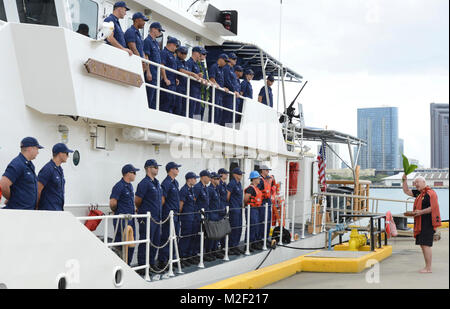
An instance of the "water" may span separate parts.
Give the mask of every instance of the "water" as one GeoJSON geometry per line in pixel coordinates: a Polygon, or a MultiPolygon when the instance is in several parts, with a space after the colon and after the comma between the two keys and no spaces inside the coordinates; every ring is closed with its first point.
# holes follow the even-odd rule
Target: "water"
{"type": "MultiPolygon", "coordinates": [[[[386,189],[388,188],[370,188],[370,195],[371,197],[391,199],[400,200],[405,200],[409,197],[404,194],[401,188],[386,189]]],[[[437,194],[440,208],[440,212],[442,220],[449,220],[449,189],[433,189],[437,194]]],[[[400,214],[405,212],[405,203],[392,202],[380,201],[378,211],[383,214],[389,210],[394,214],[400,214]]],[[[408,204],[408,210],[412,210],[414,204],[408,204]]]]}

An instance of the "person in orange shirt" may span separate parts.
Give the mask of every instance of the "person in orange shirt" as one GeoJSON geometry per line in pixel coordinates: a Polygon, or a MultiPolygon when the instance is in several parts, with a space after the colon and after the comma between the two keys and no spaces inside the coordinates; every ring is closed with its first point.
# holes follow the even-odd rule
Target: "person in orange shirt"
{"type": "Polygon", "coordinates": [[[414,236],[416,239],[416,245],[420,245],[423,253],[426,265],[424,269],[420,270],[420,273],[431,273],[432,271],[431,264],[432,266],[432,249],[434,234],[437,227],[441,226],[441,219],[439,209],[437,194],[431,188],[427,186],[424,178],[419,176],[415,178],[413,184],[416,188],[416,190],[409,190],[407,183],[407,176],[403,174],[403,190],[405,194],[416,198],[414,204],[414,236]]]}

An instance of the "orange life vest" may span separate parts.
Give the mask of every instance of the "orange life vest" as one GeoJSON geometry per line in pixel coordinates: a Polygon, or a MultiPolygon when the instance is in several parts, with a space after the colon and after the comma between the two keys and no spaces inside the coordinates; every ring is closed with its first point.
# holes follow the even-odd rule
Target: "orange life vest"
{"type": "Polygon", "coordinates": [[[249,205],[252,207],[258,207],[262,205],[263,195],[262,191],[257,187],[253,185],[250,185],[246,190],[251,187],[255,190],[256,194],[256,196],[250,196],[250,197],[248,201],[248,205],[249,205]]]}
{"type": "Polygon", "coordinates": [[[261,176],[261,178],[263,181],[264,187],[262,191],[263,199],[270,199],[272,194],[272,189],[273,177],[271,176],[267,179],[261,176]]]}

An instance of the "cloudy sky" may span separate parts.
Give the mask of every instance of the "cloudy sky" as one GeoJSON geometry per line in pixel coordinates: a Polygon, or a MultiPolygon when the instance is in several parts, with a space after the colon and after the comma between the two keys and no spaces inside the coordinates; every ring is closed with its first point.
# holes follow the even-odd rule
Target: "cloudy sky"
{"type": "MultiPolygon", "coordinates": [[[[405,139],[405,154],[409,157],[418,159],[427,168],[430,164],[430,103],[449,103],[449,0],[283,0],[282,12],[281,59],[284,64],[305,77],[309,82],[301,97],[307,126],[322,127],[357,135],[357,108],[389,106],[399,107],[399,137],[405,139]]],[[[279,57],[280,0],[210,0],[212,4],[221,9],[235,9],[239,11],[239,35],[235,40],[255,43],[272,55],[279,57]]],[[[287,102],[292,101],[300,85],[289,84],[287,91],[287,102]]],[[[341,146],[341,153],[347,149],[341,146]]]]}

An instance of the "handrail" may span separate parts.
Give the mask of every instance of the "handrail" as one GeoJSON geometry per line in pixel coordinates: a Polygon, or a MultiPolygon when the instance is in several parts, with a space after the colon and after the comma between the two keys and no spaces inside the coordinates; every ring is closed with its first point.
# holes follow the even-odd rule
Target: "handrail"
{"type": "Polygon", "coordinates": [[[381,198],[377,198],[373,197],[356,195],[346,194],[336,193],[322,192],[320,193],[316,193],[312,196],[318,196],[322,195],[327,196],[335,196],[351,198],[362,199],[366,200],[385,201],[393,202],[406,203],[414,203],[414,201],[408,200],[400,200],[381,198]]]}

